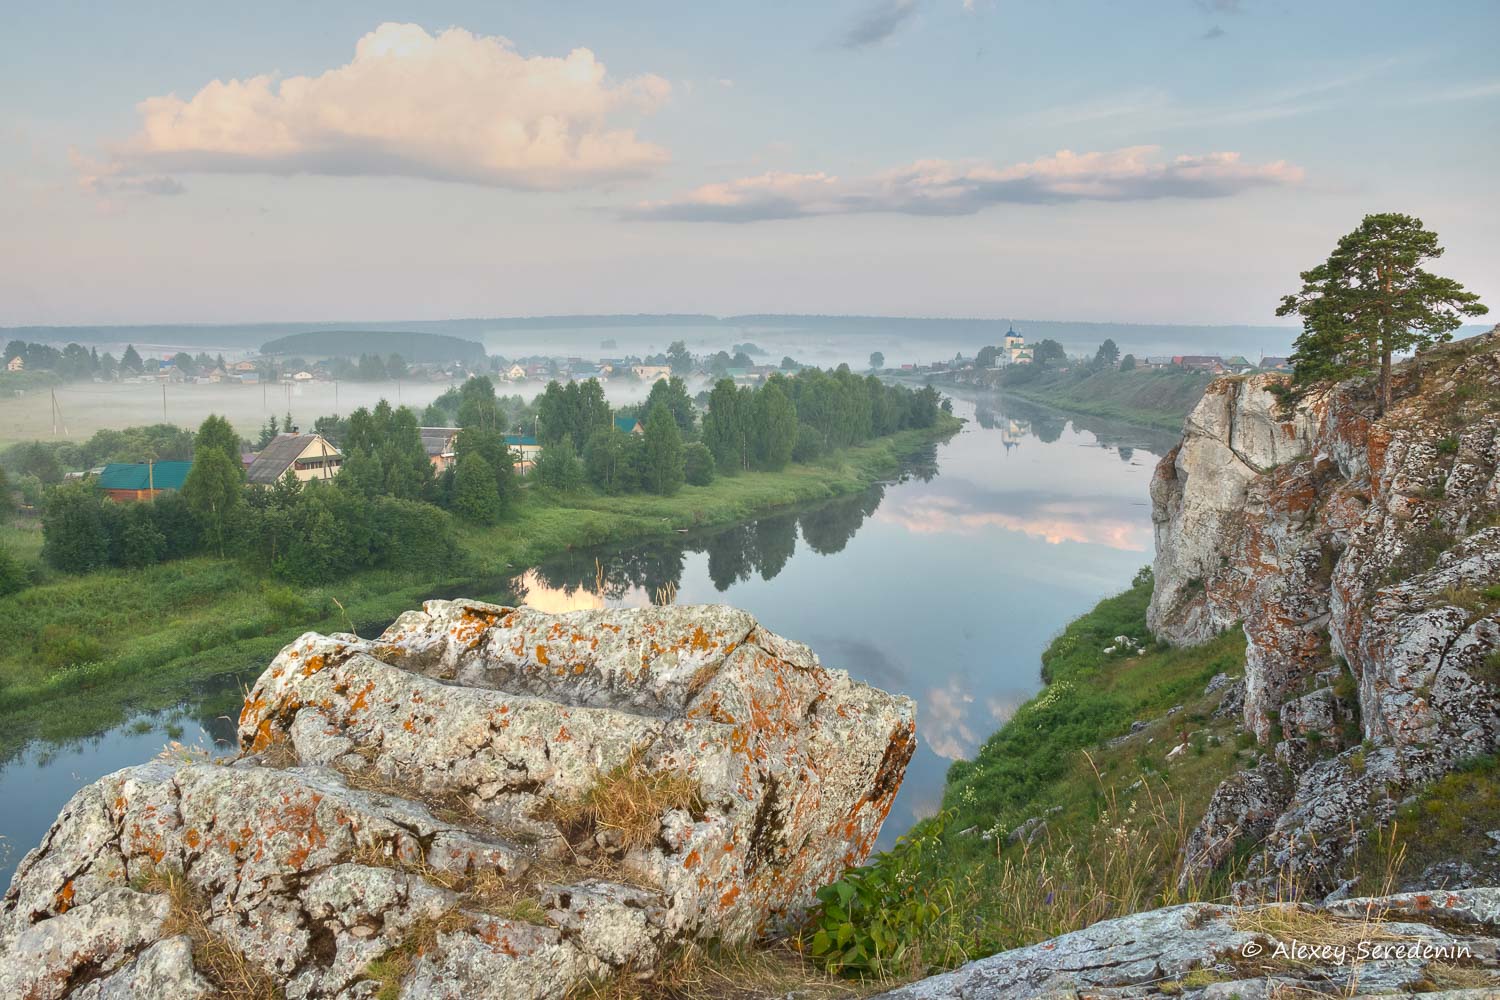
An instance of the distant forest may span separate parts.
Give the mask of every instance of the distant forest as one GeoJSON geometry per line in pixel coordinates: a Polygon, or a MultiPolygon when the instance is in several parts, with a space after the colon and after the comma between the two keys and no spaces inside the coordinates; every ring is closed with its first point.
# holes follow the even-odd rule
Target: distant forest
{"type": "Polygon", "coordinates": [[[486,348],[479,342],[441,334],[383,331],[341,330],[322,330],[292,334],[261,344],[261,354],[269,356],[292,356],[312,358],[337,357],[351,357],[367,354],[386,355],[397,354],[408,363],[448,363],[457,362],[482,366],[487,362],[486,348]]]}

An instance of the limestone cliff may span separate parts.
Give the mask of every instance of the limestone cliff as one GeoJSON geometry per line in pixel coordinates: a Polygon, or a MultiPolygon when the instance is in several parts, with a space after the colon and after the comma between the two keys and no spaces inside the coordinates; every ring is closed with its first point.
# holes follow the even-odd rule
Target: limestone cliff
{"type": "Polygon", "coordinates": [[[1222,785],[1190,844],[1185,879],[1211,869],[1248,837],[1266,841],[1241,890],[1266,890],[1277,876],[1314,891],[1334,889],[1361,834],[1388,818],[1402,798],[1465,759],[1500,747],[1500,377],[1500,327],[1482,336],[1433,349],[1397,368],[1391,410],[1378,417],[1369,381],[1343,383],[1302,400],[1291,413],[1279,413],[1270,375],[1217,379],[1186,422],[1182,442],[1159,463],[1151,489],[1156,532],[1155,591],[1148,619],[1154,632],[1175,644],[1195,644],[1226,628],[1242,628],[1247,641],[1244,724],[1274,755],[1222,785]]]}
{"type": "Polygon", "coordinates": [[[661,954],[692,938],[743,941],[796,917],[818,887],[866,858],[915,749],[913,705],[821,665],[809,648],[770,633],[745,613],[720,606],[548,613],[461,601],[435,601],[402,616],[378,639],[308,634],[281,651],[248,694],[239,724],[243,755],[230,762],[168,756],[106,777],[76,793],[38,847],[24,857],[0,906],[0,998],[208,997],[249,981],[288,997],[557,998],[589,979],[648,970],[661,954]]]}

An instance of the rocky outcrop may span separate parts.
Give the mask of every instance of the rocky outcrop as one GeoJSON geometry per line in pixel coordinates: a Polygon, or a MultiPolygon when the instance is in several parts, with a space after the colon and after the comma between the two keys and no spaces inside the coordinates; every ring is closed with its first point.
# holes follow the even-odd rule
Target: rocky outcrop
{"type": "Polygon", "coordinates": [[[1273,375],[1218,379],[1188,420],[1181,444],[1160,462],[1151,487],[1157,547],[1150,625],[1159,636],[1178,644],[1196,644],[1227,628],[1242,627],[1248,643],[1243,721],[1277,755],[1222,787],[1190,847],[1185,880],[1201,876],[1245,835],[1268,836],[1243,890],[1264,890],[1281,875],[1303,888],[1330,890],[1362,831],[1388,818],[1401,798],[1462,760],[1500,747],[1500,413],[1500,330],[1480,337],[1439,347],[1397,368],[1392,409],[1378,417],[1369,382],[1345,383],[1305,398],[1288,415],[1278,411],[1273,375]]]}
{"type": "Polygon", "coordinates": [[[1296,904],[1279,904],[1243,909],[1197,902],[1108,920],[1049,941],[995,955],[881,995],[880,1000],[1060,1000],[1065,997],[1120,998],[1176,996],[1194,1000],[1264,1000],[1296,996],[1446,996],[1454,1000],[1493,1000],[1500,986],[1485,970],[1500,965],[1500,888],[1479,889],[1348,900],[1322,908],[1296,904]],[[1437,993],[1436,989],[1456,979],[1474,986],[1437,993]]]}
{"type": "Polygon", "coordinates": [[[560,997],[584,978],[649,966],[665,949],[692,938],[747,940],[797,917],[819,887],[863,860],[873,844],[915,747],[913,705],[822,666],[808,648],[769,633],[743,612],[721,607],[588,611],[559,615],[459,601],[437,601],[402,616],[377,640],[306,634],[279,654],[248,694],[239,724],[243,755],[232,762],[164,758],[108,776],[75,794],[43,841],[22,862],[0,906],[0,997],[205,997],[220,986],[204,950],[237,956],[292,997],[370,997],[386,982],[410,997],[560,997]]]}

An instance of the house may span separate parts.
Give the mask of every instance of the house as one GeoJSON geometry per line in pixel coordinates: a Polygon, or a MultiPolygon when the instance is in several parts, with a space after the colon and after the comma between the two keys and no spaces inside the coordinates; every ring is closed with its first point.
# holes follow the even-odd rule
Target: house
{"type": "Polygon", "coordinates": [[[96,484],[110,500],[121,503],[148,500],[163,492],[180,490],[191,468],[191,461],[167,461],[136,463],[107,463],[97,475],[96,484]]]}
{"type": "Polygon", "coordinates": [[[254,362],[247,360],[243,360],[232,364],[231,370],[239,373],[258,372],[258,367],[254,362]]]}
{"type": "Polygon", "coordinates": [[[1173,356],[1172,363],[1186,371],[1200,371],[1218,374],[1225,372],[1225,366],[1220,356],[1197,356],[1186,355],[1182,356],[1173,356]]]}
{"type": "Polygon", "coordinates": [[[461,429],[454,427],[420,427],[419,431],[422,442],[431,463],[435,474],[440,474],[453,463],[455,455],[455,444],[461,429]]]}
{"type": "Polygon", "coordinates": [[[1289,371],[1293,369],[1289,357],[1273,356],[1263,356],[1258,367],[1263,370],[1289,371]]]}
{"type": "Polygon", "coordinates": [[[19,354],[8,361],[7,370],[12,373],[22,372],[24,369],[24,360],[19,354]]]}
{"type": "Polygon", "coordinates": [[[616,416],[614,419],[614,425],[617,430],[629,434],[644,434],[643,422],[638,417],[616,416]]]}
{"type": "Polygon", "coordinates": [[[294,382],[310,382],[315,380],[315,376],[309,371],[304,370],[296,373],[291,377],[294,382]]]}
{"type": "Polygon", "coordinates": [[[1137,361],[1137,367],[1149,369],[1164,369],[1172,366],[1174,359],[1170,356],[1149,356],[1137,361]]]}
{"type": "Polygon", "coordinates": [[[535,437],[531,435],[508,434],[505,439],[507,445],[516,455],[515,472],[522,474],[528,472],[533,468],[540,451],[540,447],[535,437]]]}
{"type": "Polygon", "coordinates": [[[1248,371],[1256,367],[1243,356],[1232,356],[1223,360],[1224,367],[1236,374],[1240,374],[1248,371]]]}
{"type": "Polygon", "coordinates": [[[260,381],[260,375],[258,371],[251,370],[251,371],[238,373],[237,381],[243,384],[258,384],[260,381]]]}
{"type": "Polygon", "coordinates": [[[639,364],[632,366],[631,370],[636,377],[646,381],[654,382],[670,378],[672,371],[670,365],[655,365],[639,364]]]}
{"type": "Polygon", "coordinates": [[[246,471],[247,481],[253,485],[268,486],[274,485],[291,469],[302,482],[331,479],[337,474],[342,464],[343,456],[335,446],[320,434],[284,434],[274,437],[257,455],[246,471]]]}
{"type": "Polygon", "coordinates": [[[508,380],[515,381],[519,381],[524,380],[527,376],[526,369],[519,364],[512,364],[505,372],[505,376],[508,380]]]}

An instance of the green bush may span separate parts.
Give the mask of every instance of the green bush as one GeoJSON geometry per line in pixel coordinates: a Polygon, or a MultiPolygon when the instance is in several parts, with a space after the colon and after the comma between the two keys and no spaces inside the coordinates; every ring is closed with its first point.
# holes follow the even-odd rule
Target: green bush
{"type": "Polygon", "coordinates": [[[262,595],[268,610],[281,621],[290,622],[305,618],[308,614],[309,608],[299,595],[288,586],[262,583],[262,595]]]}
{"type": "Polygon", "coordinates": [[[15,593],[30,585],[30,576],[25,566],[5,549],[0,549],[0,596],[15,593]]]}
{"type": "Polygon", "coordinates": [[[841,878],[817,891],[818,906],[810,925],[809,953],[832,973],[859,978],[887,978],[924,970],[929,964],[950,964],[943,956],[926,953],[936,938],[947,938],[949,948],[960,948],[951,936],[932,934],[946,910],[936,900],[944,898],[943,887],[918,882],[923,870],[923,855],[938,845],[950,814],[944,814],[924,825],[921,836],[901,837],[894,848],[878,855],[870,865],[846,871],[841,878]]]}
{"type": "Polygon", "coordinates": [[[36,643],[37,653],[43,664],[54,670],[100,661],[105,653],[102,644],[95,638],[53,623],[44,627],[39,634],[36,643]]]}
{"type": "Polygon", "coordinates": [[[688,484],[696,486],[706,486],[712,482],[716,474],[715,460],[709,448],[701,442],[693,441],[684,446],[683,452],[685,477],[688,484]]]}

